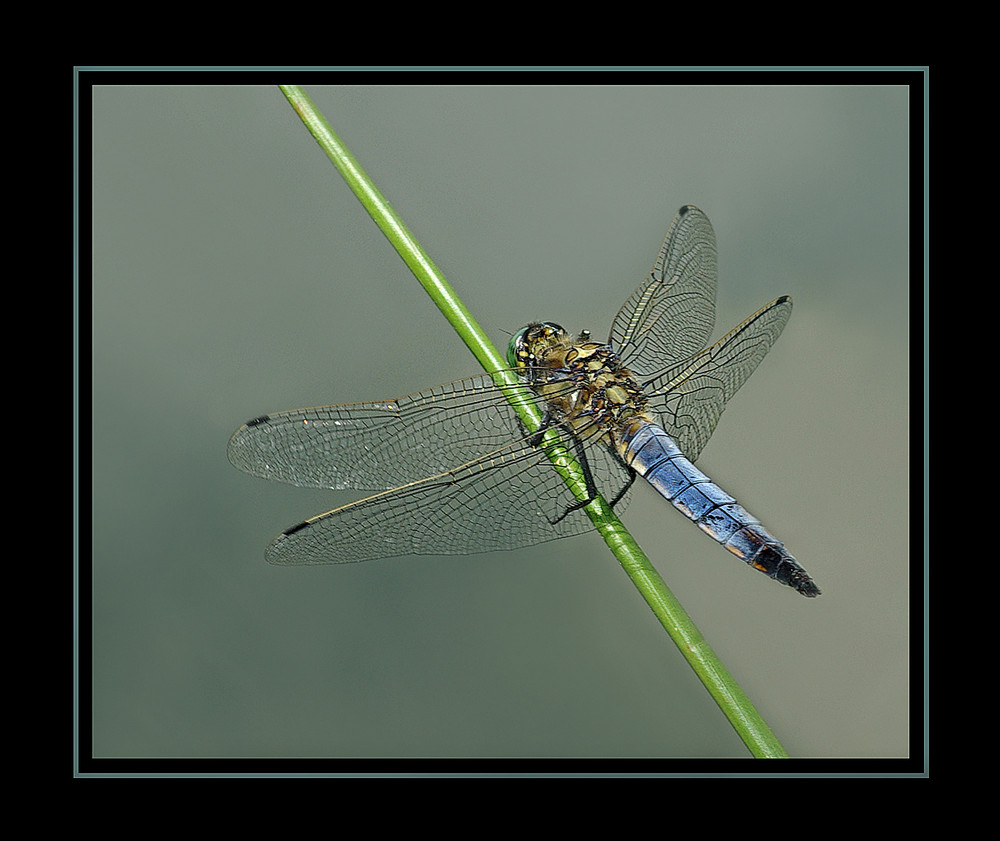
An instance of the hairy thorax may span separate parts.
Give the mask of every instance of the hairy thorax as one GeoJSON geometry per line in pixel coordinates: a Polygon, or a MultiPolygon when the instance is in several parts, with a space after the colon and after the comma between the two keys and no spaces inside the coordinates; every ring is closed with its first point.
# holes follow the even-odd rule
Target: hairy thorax
{"type": "Polygon", "coordinates": [[[646,399],[634,374],[620,363],[616,354],[608,344],[590,341],[587,331],[575,339],[554,325],[546,323],[528,326],[517,353],[518,364],[535,391],[544,398],[556,417],[576,432],[582,432],[595,424],[617,445],[620,440],[619,431],[626,429],[636,421],[650,421],[646,399]]]}

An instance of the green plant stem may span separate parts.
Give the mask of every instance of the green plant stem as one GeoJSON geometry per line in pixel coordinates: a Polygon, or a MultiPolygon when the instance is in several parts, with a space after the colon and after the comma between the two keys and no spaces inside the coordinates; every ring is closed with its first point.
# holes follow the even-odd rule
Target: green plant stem
{"type": "MultiPolygon", "coordinates": [[[[584,509],[631,580],[753,755],[759,758],[783,758],[788,756],[781,744],[717,656],[625,527],[604,500],[598,497],[584,509]]],[[[300,86],[279,86],[314,138],[333,163],[376,223],[486,371],[512,385],[506,362],[399,217],[300,86]]],[[[515,407],[529,423],[529,428],[537,427],[539,420],[532,400],[514,400],[515,407]]],[[[580,476],[565,453],[549,453],[555,462],[568,461],[569,466],[559,470],[570,483],[580,476]]]]}

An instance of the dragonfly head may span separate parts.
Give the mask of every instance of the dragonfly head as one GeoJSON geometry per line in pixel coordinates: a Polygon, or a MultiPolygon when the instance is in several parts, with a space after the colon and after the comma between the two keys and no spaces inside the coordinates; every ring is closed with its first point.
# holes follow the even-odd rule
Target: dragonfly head
{"type": "Polygon", "coordinates": [[[559,325],[553,322],[542,322],[530,324],[518,331],[510,340],[507,351],[507,360],[512,367],[519,368],[531,367],[537,364],[537,356],[540,351],[556,343],[566,336],[566,331],[559,325]]]}

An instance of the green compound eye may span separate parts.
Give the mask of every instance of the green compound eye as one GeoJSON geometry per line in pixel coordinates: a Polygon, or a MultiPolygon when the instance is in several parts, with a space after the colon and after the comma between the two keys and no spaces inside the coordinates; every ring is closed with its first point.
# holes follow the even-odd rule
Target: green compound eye
{"type": "Polygon", "coordinates": [[[524,337],[529,328],[525,326],[513,335],[508,345],[506,357],[509,365],[512,367],[518,367],[518,360],[519,354],[524,342],[524,337]]]}
{"type": "Polygon", "coordinates": [[[531,355],[526,349],[525,337],[529,331],[536,331],[535,339],[539,334],[550,333],[565,333],[564,328],[553,322],[542,322],[538,324],[532,324],[520,329],[510,340],[507,351],[507,361],[511,367],[521,367],[527,364],[526,360],[531,355]]]}

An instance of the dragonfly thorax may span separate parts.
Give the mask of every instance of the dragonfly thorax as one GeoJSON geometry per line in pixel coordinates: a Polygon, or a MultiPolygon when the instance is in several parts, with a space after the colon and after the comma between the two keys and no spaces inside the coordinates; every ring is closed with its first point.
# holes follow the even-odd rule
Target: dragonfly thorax
{"type": "Polygon", "coordinates": [[[608,344],[591,341],[589,330],[574,338],[553,322],[530,324],[517,333],[511,343],[509,357],[517,367],[528,384],[543,397],[558,417],[575,429],[596,424],[612,435],[625,424],[635,419],[651,420],[646,410],[647,400],[633,373],[622,365],[616,353],[608,344]]]}

